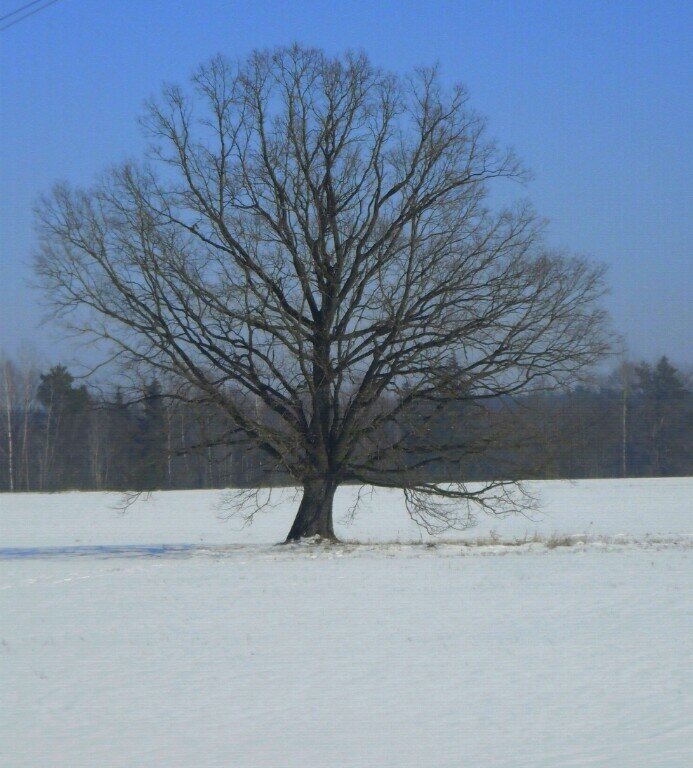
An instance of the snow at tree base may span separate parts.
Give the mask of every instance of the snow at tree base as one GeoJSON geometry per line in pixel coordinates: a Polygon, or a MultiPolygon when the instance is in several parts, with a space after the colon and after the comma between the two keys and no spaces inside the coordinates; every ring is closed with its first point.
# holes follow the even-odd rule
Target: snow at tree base
{"type": "Polygon", "coordinates": [[[132,768],[230,768],[361,768],[560,767],[683,768],[693,764],[691,563],[693,478],[531,483],[542,504],[530,517],[480,518],[477,527],[437,539],[424,535],[408,520],[398,491],[362,492],[363,507],[351,523],[345,522],[359,489],[339,488],[335,503],[338,536],[365,544],[273,546],[284,537],[301,495],[282,490],[248,528],[227,517],[233,503],[224,491],[161,492],[120,510],[118,493],[0,494],[0,672],[4,693],[0,705],[0,765],[16,768],[132,768]]]}

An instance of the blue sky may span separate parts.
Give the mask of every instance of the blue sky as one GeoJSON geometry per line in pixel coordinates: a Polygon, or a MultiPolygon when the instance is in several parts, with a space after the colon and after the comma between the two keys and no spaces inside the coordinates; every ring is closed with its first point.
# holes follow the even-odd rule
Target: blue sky
{"type": "MultiPolygon", "coordinates": [[[[492,135],[514,148],[536,176],[527,188],[515,189],[549,219],[548,242],[607,263],[611,293],[606,301],[617,329],[625,334],[631,356],[651,358],[663,353],[682,364],[693,363],[691,293],[693,270],[691,255],[691,60],[689,38],[693,5],[685,2],[622,0],[440,2],[415,0],[330,2],[127,0],[62,0],[0,34],[0,348],[10,353],[29,346],[49,361],[73,360],[74,349],[55,328],[39,327],[41,296],[30,287],[33,238],[31,210],[39,195],[59,179],[87,185],[100,170],[127,157],[137,157],[144,144],[135,121],[145,98],[155,93],[163,81],[184,82],[198,64],[218,52],[241,58],[253,49],[298,41],[337,52],[347,48],[364,49],[378,65],[400,72],[438,60],[446,80],[466,83],[474,106],[488,117],[492,135]]],[[[0,0],[0,17],[22,5],[24,0],[0,0]]]]}

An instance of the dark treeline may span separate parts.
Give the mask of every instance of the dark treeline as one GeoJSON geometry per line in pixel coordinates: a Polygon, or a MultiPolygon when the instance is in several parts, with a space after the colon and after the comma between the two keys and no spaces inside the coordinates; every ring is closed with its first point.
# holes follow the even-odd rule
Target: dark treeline
{"type": "MultiPolygon", "coordinates": [[[[0,491],[53,491],[71,489],[145,490],[163,488],[251,487],[291,483],[287,474],[260,450],[234,435],[233,427],[208,407],[164,397],[158,381],[147,382],[135,393],[116,389],[107,397],[78,382],[63,365],[45,371],[4,358],[0,362],[0,491]]],[[[408,463],[418,454],[425,460],[426,445],[455,445],[455,451],[434,463],[423,461],[417,479],[444,481],[489,479],[507,474],[529,478],[657,477],[693,474],[693,393],[690,380],[662,357],[657,364],[626,364],[597,383],[559,394],[527,396],[518,401],[481,409],[476,403],[446,406],[432,417],[421,418],[426,435],[412,435],[408,463]],[[460,448],[467,433],[476,450],[467,453],[460,448]],[[487,436],[488,450],[478,453],[479,434],[487,436]]]]}

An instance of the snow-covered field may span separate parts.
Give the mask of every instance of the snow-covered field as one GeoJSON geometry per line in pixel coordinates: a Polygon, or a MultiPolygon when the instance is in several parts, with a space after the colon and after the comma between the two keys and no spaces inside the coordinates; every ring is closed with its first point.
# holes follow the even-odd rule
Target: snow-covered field
{"type": "MultiPolygon", "coordinates": [[[[530,518],[480,519],[478,527],[429,546],[403,544],[422,540],[395,492],[368,493],[354,522],[337,527],[343,539],[370,542],[366,545],[272,547],[286,534],[297,499],[286,490],[274,498],[275,507],[246,529],[226,518],[231,503],[221,491],[160,493],[121,512],[117,494],[0,495],[0,765],[9,767],[104,768],[447,768],[600,766],[656,768],[693,766],[693,548],[693,479],[534,483],[543,507],[530,518]]],[[[346,488],[337,497],[338,519],[351,508],[356,490],[346,488]]]]}

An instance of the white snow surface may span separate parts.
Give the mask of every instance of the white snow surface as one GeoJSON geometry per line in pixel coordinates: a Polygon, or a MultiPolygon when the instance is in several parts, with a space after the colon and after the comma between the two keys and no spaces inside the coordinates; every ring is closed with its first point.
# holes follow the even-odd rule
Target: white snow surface
{"type": "MultiPolygon", "coordinates": [[[[401,491],[344,486],[338,490],[335,501],[336,530],[341,539],[363,542],[415,542],[435,540],[473,540],[494,535],[507,539],[574,534],[609,537],[622,535],[641,539],[652,536],[681,537],[693,531],[693,478],[527,482],[526,489],[538,501],[538,508],[527,514],[500,518],[480,513],[477,526],[462,532],[452,531],[439,537],[430,537],[407,516],[401,491]],[[350,513],[358,499],[360,503],[353,521],[350,513]]],[[[301,497],[296,489],[277,489],[272,492],[269,509],[259,512],[249,527],[233,514],[237,502],[234,492],[221,490],[160,492],[141,496],[128,507],[124,506],[128,499],[120,493],[0,494],[0,547],[173,544],[178,543],[215,545],[270,544],[284,540],[301,497]]],[[[260,498],[265,501],[268,493],[261,491],[260,498]]]]}
{"type": "MultiPolygon", "coordinates": [[[[530,484],[542,506],[529,517],[480,518],[477,527],[436,539],[422,534],[407,517],[400,493],[383,491],[368,493],[353,523],[336,526],[342,538],[367,544],[272,546],[286,534],[299,497],[287,490],[275,495],[275,507],[246,528],[227,516],[234,502],[222,491],[161,492],[120,511],[118,493],[0,494],[0,766],[10,768],[482,768],[689,768],[693,763],[693,503],[693,477],[661,480],[546,481],[530,484]]],[[[344,488],[336,499],[338,521],[350,510],[358,489],[344,488]]]]}

